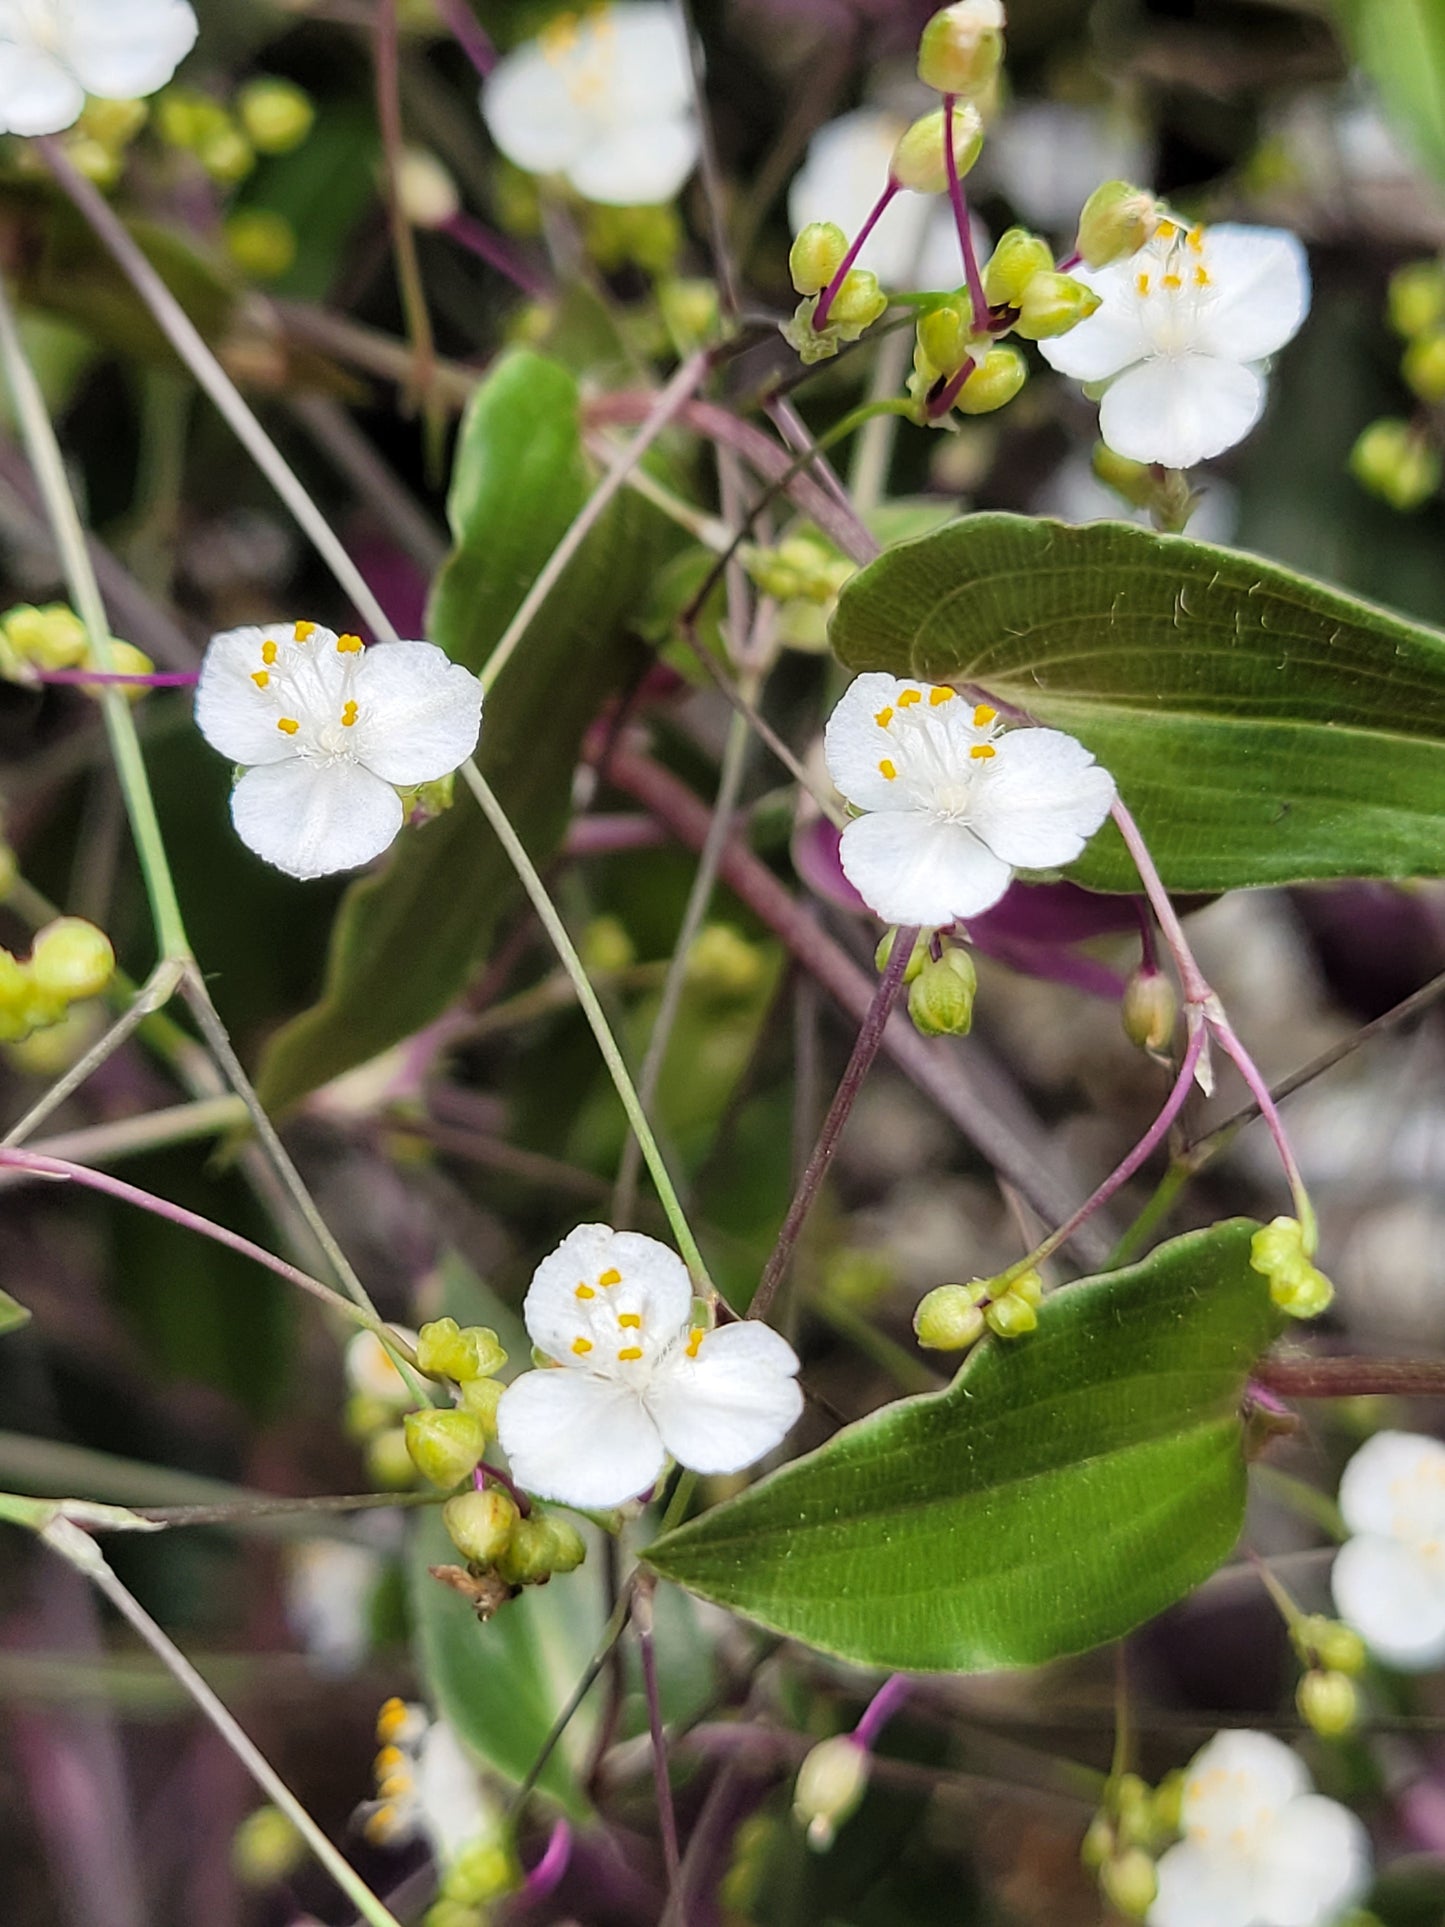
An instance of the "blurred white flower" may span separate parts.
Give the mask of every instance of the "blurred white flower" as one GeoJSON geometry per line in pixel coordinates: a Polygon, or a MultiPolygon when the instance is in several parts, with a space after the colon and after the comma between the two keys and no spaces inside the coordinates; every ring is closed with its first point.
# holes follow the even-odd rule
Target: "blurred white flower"
{"type": "MultiPolygon", "coordinates": [[[[348,1341],[344,1354],[344,1369],[350,1391],[402,1409],[409,1409],[415,1401],[392,1355],[372,1331],[360,1330],[348,1341]]],[[[394,1329],[414,1350],[418,1341],[418,1333],[398,1324],[394,1329]]]]}
{"type": "Polygon", "coordinates": [[[1001,731],[995,710],[958,698],[955,690],[871,673],[857,677],[836,707],[825,730],[825,757],[832,780],[849,803],[864,813],[844,828],[839,852],[845,875],[879,917],[899,925],[943,926],[982,912],[1001,898],[1017,868],[1050,869],[1074,860],[1108,814],[1115,795],[1113,779],[1075,739],[1055,730],[1031,727],[1001,731]]]}
{"type": "Polygon", "coordinates": [[[1364,1827],[1349,1809],[1313,1792],[1309,1775],[1299,1758],[1277,1738],[1244,1729],[1218,1734],[1195,1757],[1186,1772],[1182,1813],[1183,1841],[1167,1850],[1158,1863],[1158,1894],[1147,1916],[1149,1927],[1329,1927],[1362,1898],[1370,1879],[1370,1849],[1364,1827]]]}
{"type": "Polygon", "coordinates": [[[317,1538],[302,1541],[286,1549],[284,1599],[288,1625],[321,1671],[340,1676],[351,1672],[363,1662],[372,1644],[372,1605],[385,1563],[380,1553],[370,1546],[335,1539],[317,1538]]]}
{"type": "Polygon", "coordinates": [[[1090,185],[1099,181],[1148,179],[1153,171],[1151,146],[1128,116],[1102,107],[1048,100],[1013,103],[991,127],[979,169],[1003,190],[1018,215],[1027,223],[1060,237],[1073,234],[1081,202],[1090,185]]]}
{"type": "Polygon", "coordinates": [[[519,1485],[541,1496],[582,1508],[610,1507],[640,1495],[656,1482],[669,1455],[691,1470],[712,1474],[740,1470],[777,1446],[801,1412],[797,1358],[786,1341],[765,1325],[747,1319],[712,1331],[693,1323],[693,1286],[685,1265],[668,1247],[643,1235],[594,1224],[578,1226],[538,1268],[523,1304],[525,1323],[535,1346],[558,1367],[527,1372],[506,1388],[498,1410],[499,1436],[519,1485]]]}
{"type": "MultiPolygon", "coordinates": [[[[789,222],[795,234],[814,221],[835,222],[851,240],[858,233],[888,182],[894,149],[910,123],[881,109],[862,107],[823,126],[810,141],[804,165],[791,183],[788,201],[789,222]]],[[[885,287],[951,290],[963,284],[964,272],[953,212],[948,198],[902,189],[895,196],[854,261],[856,267],[874,273],[885,287]]],[[[973,238],[980,259],[989,252],[989,238],[979,222],[972,222],[973,238]]]]}
{"type": "Polygon", "coordinates": [[[1100,435],[1119,455],[1182,470],[1222,452],[1248,435],[1264,409],[1265,381],[1258,364],[1292,338],[1309,312],[1310,280],[1305,251],[1296,237],[1283,230],[1233,225],[1204,229],[1165,219],[1151,242],[1131,257],[1101,269],[1070,271],[1101,296],[1101,307],[1066,334],[1039,342],[1040,351],[1052,367],[1083,382],[1109,382],[1100,406],[1100,435]]]}
{"type": "MultiPolygon", "coordinates": [[[[1127,503],[1095,475],[1088,450],[1076,449],[1065,457],[1030,503],[1032,512],[1078,525],[1104,520],[1123,520],[1146,528],[1154,526],[1149,511],[1127,503]]],[[[1190,477],[1200,497],[1187,526],[1191,539],[1227,545],[1235,538],[1239,519],[1238,493],[1229,482],[1207,472],[1190,477]]]]}
{"type": "Polygon", "coordinates": [[[1358,1450],[1345,1469],[1339,1491],[1339,1505],[1351,1536],[1337,1555],[1332,1574],[1332,1591],[1340,1617],[1358,1632],[1379,1660],[1402,1671],[1422,1671],[1438,1666],[1445,1657],[1445,1444],[1426,1436],[1382,1430],[1358,1450]]]}
{"type": "Polygon", "coordinates": [[[196,722],[209,744],[245,769],[231,796],[232,823],[248,847],[290,876],[308,878],[358,867],[386,850],[403,825],[404,813],[398,789],[441,779],[456,769],[477,746],[483,693],[478,679],[429,642],[405,641],[364,648],[360,640],[304,621],[229,631],[212,638],[203,661],[195,699],[196,722]]]}
{"type": "Polygon", "coordinates": [[[664,0],[617,0],[581,14],[563,12],[536,37],[505,56],[484,83],[480,107],[490,134],[505,157],[529,173],[563,176],[584,199],[611,205],[653,205],[673,200],[697,163],[699,145],[687,35],[680,13],[664,0]]]}
{"type": "Polygon", "coordinates": [[[379,1747],[374,1766],[377,1798],[361,1808],[367,1838],[379,1845],[400,1845],[419,1838],[425,1840],[439,1868],[446,1870],[468,1849],[495,1839],[500,1831],[500,1809],[484,1793],[476,1764],[445,1719],[430,1720],[425,1708],[393,1698],[382,1707],[376,1728],[379,1747]]]}
{"type": "Polygon", "coordinates": [[[151,95],[166,83],[197,38],[197,16],[185,0],[41,0],[0,0],[0,132],[28,135],[50,134],[69,128],[80,116],[87,93],[108,99],[131,99],[151,95]]]}

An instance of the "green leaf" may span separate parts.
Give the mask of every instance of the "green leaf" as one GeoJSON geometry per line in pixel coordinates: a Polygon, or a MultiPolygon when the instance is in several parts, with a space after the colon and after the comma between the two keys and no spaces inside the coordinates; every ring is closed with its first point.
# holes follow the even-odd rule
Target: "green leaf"
{"type": "Polygon", "coordinates": [[[971,1356],[946,1392],[897,1402],[841,1432],[826,1445],[659,1540],[644,1555],[660,1574],[784,1634],[859,1664],[909,1671],[966,1671],[1037,1664],[1117,1638],[1187,1593],[1226,1558],[1241,1528],[1246,1489],[1240,1400],[1250,1368],[1279,1328],[1264,1281],[1247,1263],[1254,1224],[1236,1219],[1164,1244],[1140,1265],[1072,1286],[1046,1301],[1036,1333],[1011,1345],[990,1340],[971,1356]]]}
{"type": "Polygon", "coordinates": [[[1421,161],[1439,179],[1445,180],[1445,11],[1437,0],[1336,0],[1336,9],[1356,60],[1379,90],[1390,118],[1396,122],[1421,161]]]}
{"type": "MultiPolygon", "coordinates": [[[[382,870],[350,887],[333,928],[323,997],[272,1038],[257,1079],[264,1103],[279,1108],[392,1046],[441,1015],[483,963],[496,930],[519,898],[510,865],[459,782],[454,807],[419,830],[404,832],[382,870]]],[[[427,633],[455,659],[478,671],[589,492],[593,481],[581,446],[576,383],[564,367],[522,350],[502,359],[474,398],[463,423],[448,504],[456,545],[434,588],[427,633]]],[[[626,622],[642,595],[660,523],[655,513],[627,495],[612,504],[550,594],[486,700],[478,761],[539,867],[554,854],[571,811],[571,779],[583,734],[606,696],[622,682],[632,658],[626,622]]]]}
{"type": "MultiPolygon", "coordinates": [[[[455,1566],[459,1560],[435,1509],[416,1516],[409,1537],[407,1559],[408,1586],[421,1666],[433,1708],[447,1719],[476,1755],[508,1782],[518,1784],[532,1766],[549,1731],[579,1681],[600,1638],[606,1616],[602,1598],[598,1535],[589,1531],[589,1561],[575,1573],[524,1590],[483,1625],[462,1596],[430,1575],[429,1566],[455,1566]]],[[[579,1781],[596,1728],[596,1707],[589,1701],[570,1724],[537,1783],[578,1819],[589,1809],[579,1781]]]]}
{"type": "Polygon", "coordinates": [[[0,1290],[0,1337],[21,1328],[30,1322],[32,1313],[8,1293],[0,1290]]]}
{"type": "MultiPolygon", "coordinates": [[[[845,586],[830,634],[840,658],[853,669],[968,682],[1080,739],[1111,770],[1169,888],[1196,892],[1339,877],[1401,878],[1445,873],[1439,799],[1445,792],[1445,636],[1250,555],[1110,522],[1079,527],[1005,514],[979,514],[881,556],[845,586]]],[[[1069,875],[1106,891],[1138,888],[1135,874],[1116,831],[1108,825],[1069,875]]]]}

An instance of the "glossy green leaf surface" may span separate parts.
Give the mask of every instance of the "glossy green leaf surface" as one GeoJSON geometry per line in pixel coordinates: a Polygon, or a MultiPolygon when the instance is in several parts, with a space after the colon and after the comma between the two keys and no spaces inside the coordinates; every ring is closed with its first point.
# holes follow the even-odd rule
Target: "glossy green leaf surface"
{"type": "Polygon", "coordinates": [[[1227,1557],[1242,1524],[1245,1484],[1240,1400],[1251,1367],[1279,1328],[1264,1282],[1247,1264],[1253,1223],[1235,1219],[1163,1245],[1142,1264],[1066,1288],[1045,1302],[1036,1334],[1007,1346],[991,1339],[971,1355],[947,1391],[896,1403],[847,1428],[824,1446],[656,1542],[645,1557],[662,1575],[782,1633],[862,1665],[913,1671],[970,1671],[1041,1663],[1118,1637],[1187,1593],[1227,1557]]]}
{"type": "MultiPolygon", "coordinates": [[[[1445,636],[1256,557],[1113,522],[1079,527],[1014,515],[979,514],[884,554],[844,588],[830,635],[848,667],[975,684],[1036,720],[1077,736],[1112,771],[1170,889],[1199,891],[1342,877],[1401,878],[1445,873],[1445,636]]],[[[1118,833],[1108,826],[1068,874],[1091,887],[1118,890],[1137,886],[1118,833]]]]}
{"type": "MultiPolygon", "coordinates": [[[[352,885],[336,918],[322,999],[276,1034],[263,1060],[259,1081],[263,1102],[277,1108],[388,1048],[442,1013],[485,960],[495,929],[520,896],[509,864],[459,780],[454,807],[419,830],[403,832],[380,871],[352,885]]],[[[525,350],[505,356],[475,396],[463,424],[448,501],[456,547],[436,583],[428,618],[429,637],[470,668],[479,671],[593,485],[581,444],[576,383],[562,366],[525,350]]],[[[657,515],[631,498],[616,501],[576,554],[486,699],[478,760],[535,862],[545,865],[564,830],[571,808],[571,780],[584,732],[633,659],[625,630],[652,564],[657,515]]]]}

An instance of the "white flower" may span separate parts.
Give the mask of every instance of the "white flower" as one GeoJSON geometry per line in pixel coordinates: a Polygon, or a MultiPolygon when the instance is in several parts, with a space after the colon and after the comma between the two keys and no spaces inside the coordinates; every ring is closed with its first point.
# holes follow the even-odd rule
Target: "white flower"
{"type": "Polygon", "coordinates": [[[1034,226],[1056,234],[1072,233],[1080,202],[1080,183],[1120,179],[1134,182],[1152,172],[1150,145],[1126,114],[1098,106],[1052,100],[1014,102],[991,129],[978,170],[999,184],[1019,217],[1034,226]]]}
{"type": "Polygon", "coordinates": [[[1170,1848],[1158,1862],[1158,1894],[1147,1916],[1149,1927],[1327,1927],[1361,1899],[1369,1881],[1370,1851],[1363,1824],[1345,1806],[1313,1793],[1308,1773],[1296,1755],[1278,1739],[1252,1730],[1220,1733],[1197,1754],[1187,1770],[1183,1795],[1182,1842],[1170,1848]]]}
{"type": "Polygon", "coordinates": [[[1220,453],[1248,435],[1264,409],[1265,383],[1258,364],[1294,337],[1309,310],[1310,280],[1305,251],[1297,238],[1283,230],[1237,225],[1189,228],[1165,219],[1151,242],[1129,258],[1093,272],[1079,267],[1070,272],[1101,296],[1101,307],[1067,333],[1038,343],[1051,366],[1084,382],[1110,382],[1100,407],[1100,435],[1113,450],[1131,459],[1183,470],[1220,453]]]}
{"type": "Polygon", "coordinates": [[[82,111],[87,93],[110,99],[132,99],[152,94],[167,82],[198,36],[196,14],[185,0],[23,0],[0,0],[0,132],[28,135],[52,134],[72,126],[82,111]]]}
{"type": "Polygon", "coordinates": [[[700,152],[687,35],[677,8],[660,0],[621,0],[580,14],[563,13],[539,35],[503,58],[482,86],[481,113],[498,148],[515,165],[531,173],[561,175],[587,200],[612,205],[654,205],[672,200],[693,170],[700,152]]]}
{"type": "Polygon", "coordinates": [[[1074,738],[1050,729],[1027,727],[1001,732],[995,711],[960,699],[953,689],[868,673],[855,679],[826,725],[824,751],[829,773],[846,800],[864,813],[844,828],[839,852],[846,877],[880,918],[899,925],[943,926],[985,911],[1005,893],[1016,867],[1042,871],[1073,861],[1108,814],[1115,795],[1113,779],[1074,738]]]}
{"type": "MultiPolygon", "coordinates": [[[[391,1353],[372,1330],[359,1330],[347,1343],[344,1353],[344,1369],[348,1385],[353,1392],[403,1410],[410,1409],[415,1400],[391,1353]]],[[[414,1349],[419,1339],[416,1332],[398,1325],[393,1329],[414,1349]]]]}
{"type": "Polygon", "coordinates": [[[231,813],[237,832],[250,849],[290,875],[306,878],[357,867],[385,851],[402,826],[404,811],[397,789],[437,780],[453,771],[472,753],[478,738],[483,690],[475,677],[431,644],[409,640],[364,649],[360,639],[304,622],[232,630],[212,638],[202,665],[195,701],[196,721],[210,745],[246,769],[232,792],[231,813]]]}
{"type": "Polygon", "coordinates": [[[1351,1535],[1335,1560],[1331,1583],[1337,1610],[1384,1663],[1406,1672],[1431,1669],[1445,1659],[1445,1445],[1430,1437],[1384,1430],[1369,1440],[1351,1459],[1342,1477],[1338,1503],[1351,1535]]]}
{"type": "MultiPolygon", "coordinates": [[[[851,240],[857,234],[888,182],[894,149],[910,123],[883,110],[864,107],[829,122],[811,138],[804,165],[790,184],[788,203],[789,220],[794,235],[815,220],[835,222],[851,240]]],[[[933,290],[953,289],[963,284],[964,272],[952,208],[946,196],[931,196],[903,188],[894,197],[860,251],[854,265],[875,274],[884,286],[933,290]]],[[[976,220],[972,225],[976,250],[983,259],[989,251],[988,236],[976,220]]]]}
{"type": "Polygon", "coordinates": [[[367,1837],[377,1845],[399,1845],[418,1838],[425,1839],[439,1868],[446,1869],[467,1849],[498,1837],[500,1816],[494,1803],[484,1795],[475,1764],[446,1720],[430,1720],[424,1707],[392,1698],[382,1707],[377,1725],[378,1751],[374,1767],[378,1798],[361,1809],[367,1837]]]}
{"type": "Polygon", "coordinates": [[[320,1671],[337,1676],[354,1672],[369,1653],[373,1637],[372,1610],[385,1562],[379,1551],[368,1545],[334,1539],[306,1539],[286,1549],[284,1599],[287,1622],[320,1671]]]}
{"type": "Polygon", "coordinates": [[[667,1246],[640,1234],[591,1223],[575,1229],[536,1270],[522,1309],[534,1345],[560,1367],[526,1372],[504,1391],[498,1411],[499,1436],[519,1485],[541,1496],[583,1508],[611,1507],[643,1493],[657,1481],[669,1455],[691,1470],[715,1474],[744,1468],[774,1448],[798,1418],[802,1402],[793,1350],[776,1332],[754,1320],[709,1330],[692,1322],[693,1286],[684,1264],[667,1246]]]}

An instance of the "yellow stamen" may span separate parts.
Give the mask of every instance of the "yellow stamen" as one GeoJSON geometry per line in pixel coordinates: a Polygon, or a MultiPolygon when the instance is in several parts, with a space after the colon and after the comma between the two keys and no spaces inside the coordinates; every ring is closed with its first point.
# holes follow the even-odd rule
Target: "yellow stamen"
{"type": "Polygon", "coordinates": [[[618,1350],[617,1357],[619,1362],[634,1362],[643,1358],[644,1354],[642,1346],[629,1346],[618,1350]]]}
{"type": "Polygon", "coordinates": [[[985,728],[992,724],[996,718],[997,712],[987,705],[980,704],[975,707],[972,718],[973,724],[976,728],[985,728]]]}
{"type": "Polygon", "coordinates": [[[270,672],[265,669],[252,673],[252,680],[258,688],[265,689],[270,682],[270,672]]]}
{"type": "Polygon", "coordinates": [[[406,1765],[406,1758],[401,1749],[393,1744],[387,1744],[382,1747],[376,1756],[374,1763],[374,1771],[378,1779],[395,1772],[406,1765]]]}
{"type": "Polygon", "coordinates": [[[938,707],[954,699],[957,692],[950,687],[939,686],[932,689],[929,700],[931,706],[938,707]]]}
{"type": "Polygon", "coordinates": [[[895,712],[890,705],[875,713],[874,721],[879,727],[887,728],[895,712]]]}
{"type": "Polygon", "coordinates": [[[1160,222],[1156,231],[1158,239],[1167,242],[1173,239],[1179,230],[1176,224],[1170,220],[1166,219],[1160,222]]]}
{"type": "Polygon", "coordinates": [[[622,1282],[622,1275],[617,1268],[609,1268],[598,1277],[598,1285],[604,1288],[610,1288],[622,1282]]]}
{"type": "Polygon", "coordinates": [[[293,631],[295,642],[302,643],[308,642],[316,630],[317,625],[311,621],[302,619],[295,622],[293,631]]]}
{"type": "Polygon", "coordinates": [[[300,725],[299,720],[292,718],[284,717],[277,720],[277,726],[279,730],[289,736],[293,736],[299,731],[300,725]]]}
{"type": "Polygon", "coordinates": [[[907,707],[917,704],[923,699],[921,691],[914,689],[906,689],[899,694],[898,703],[899,708],[907,707]]]}
{"type": "Polygon", "coordinates": [[[1164,287],[1172,291],[1177,291],[1182,285],[1181,277],[1173,273],[1166,273],[1162,278],[1164,287]]]}
{"type": "Polygon", "coordinates": [[[376,1790],[378,1797],[388,1802],[411,1793],[414,1788],[414,1778],[409,1772],[402,1770],[386,1776],[378,1781],[376,1790]]]}
{"type": "Polygon", "coordinates": [[[263,663],[269,667],[274,665],[277,659],[278,651],[278,646],[274,640],[267,639],[263,643],[261,652],[263,663]]]}
{"type": "Polygon", "coordinates": [[[1203,225],[1199,224],[1190,229],[1186,238],[1188,247],[1195,253],[1201,252],[1203,248],[1205,231],[1203,225]]]}
{"type": "Polygon", "coordinates": [[[596,1298],[596,1293],[593,1287],[582,1282],[576,1287],[575,1294],[576,1298],[583,1300],[590,1300],[596,1298]]]}
{"type": "Polygon", "coordinates": [[[337,650],[341,653],[357,653],[362,651],[363,645],[360,637],[354,634],[348,633],[340,636],[337,641],[337,650]]]}
{"type": "Polygon", "coordinates": [[[1195,285],[1201,288],[1211,286],[1211,278],[1205,266],[1200,265],[1195,267],[1193,278],[1195,285]]]}
{"type": "Polygon", "coordinates": [[[626,1313],[618,1315],[618,1327],[630,1329],[640,1329],[643,1321],[641,1315],[637,1313],[626,1313]]]}
{"type": "Polygon", "coordinates": [[[696,1359],[702,1342],[706,1334],[706,1328],[698,1327],[690,1331],[686,1346],[686,1353],[689,1358],[696,1359]]]}
{"type": "Polygon", "coordinates": [[[386,1844],[396,1823],[397,1815],[395,1807],[388,1804],[377,1809],[366,1820],[363,1831],[368,1841],[374,1845],[386,1844]]]}
{"type": "Polygon", "coordinates": [[[892,781],[896,779],[898,771],[892,760],[885,758],[880,761],[878,765],[879,770],[886,780],[892,781]]]}
{"type": "Polygon", "coordinates": [[[358,711],[358,703],[354,700],[348,700],[344,706],[341,720],[342,726],[349,727],[354,725],[357,719],[358,711]]]}
{"type": "Polygon", "coordinates": [[[376,1726],[376,1739],[383,1745],[391,1743],[408,1722],[408,1711],[405,1702],[399,1697],[394,1696],[387,1699],[379,1711],[376,1726]]]}
{"type": "Polygon", "coordinates": [[[587,1355],[593,1348],[592,1342],[584,1337],[580,1336],[573,1340],[571,1348],[572,1352],[579,1357],[587,1355]]]}
{"type": "Polygon", "coordinates": [[[1136,277],[1136,292],[1141,297],[1146,297],[1150,291],[1150,275],[1146,272],[1141,272],[1136,277]]]}
{"type": "Polygon", "coordinates": [[[995,746],[985,744],[973,746],[969,752],[970,758],[974,760],[986,760],[994,758],[997,753],[995,746]]]}

